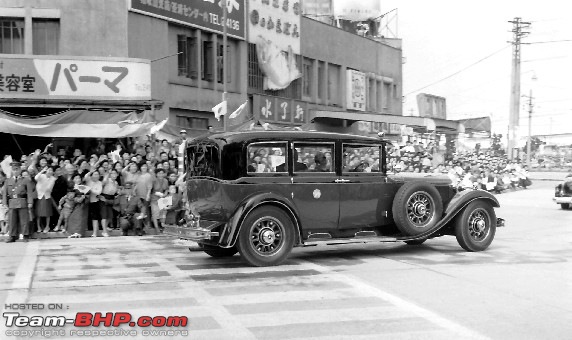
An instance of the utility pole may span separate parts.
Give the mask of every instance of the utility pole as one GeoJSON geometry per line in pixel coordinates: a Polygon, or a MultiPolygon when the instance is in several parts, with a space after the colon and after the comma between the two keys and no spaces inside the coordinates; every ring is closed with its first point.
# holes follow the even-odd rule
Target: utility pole
{"type": "Polygon", "coordinates": [[[533,99],[532,94],[532,88],[528,97],[529,101],[528,105],[529,121],[528,131],[527,150],[526,166],[530,169],[531,153],[531,144],[532,140],[531,129],[532,125],[531,120],[533,110],[533,106],[532,99],[533,99]]]}
{"type": "Polygon", "coordinates": [[[509,132],[507,139],[508,156],[511,161],[513,158],[513,151],[516,144],[518,134],[517,133],[519,122],[520,94],[520,74],[521,52],[521,38],[530,33],[529,31],[524,31],[530,27],[530,22],[523,22],[520,17],[515,17],[513,21],[508,21],[513,24],[513,40],[509,43],[513,44],[512,62],[511,93],[509,121],[509,132]]]}
{"type": "MultiPolygon", "coordinates": [[[[222,49],[223,59],[223,66],[222,75],[223,89],[222,100],[224,103],[227,99],[227,0],[221,1],[223,16],[223,45],[222,49]]],[[[228,112],[223,115],[223,129],[226,133],[227,129],[228,120],[227,118],[228,112]]],[[[228,111],[228,102],[226,102],[223,110],[228,111]]]]}

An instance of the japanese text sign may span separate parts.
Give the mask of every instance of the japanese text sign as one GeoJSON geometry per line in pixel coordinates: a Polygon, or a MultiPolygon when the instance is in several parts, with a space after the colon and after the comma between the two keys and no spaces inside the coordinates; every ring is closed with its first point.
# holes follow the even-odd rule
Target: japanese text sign
{"type": "Polygon", "coordinates": [[[0,59],[0,98],[21,98],[54,99],[71,98],[113,100],[151,100],[151,84],[150,65],[149,61],[138,59],[128,59],[108,58],[88,59],[81,57],[66,57],[45,59],[16,55],[9,56],[3,55],[0,59]]]}
{"type": "MultiPolygon", "coordinates": [[[[160,17],[164,19],[202,28],[220,33],[223,33],[223,16],[221,0],[131,0],[131,9],[148,15],[160,17]]],[[[227,33],[232,36],[244,39],[245,37],[244,19],[245,15],[245,0],[225,0],[227,5],[227,33]]]]}
{"type": "Polygon", "coordinates": [[[307,114],[307,103],[290,99],[270,96],[254,95],[253,106],[254,113],[256,118],[268,122],[274,122],[290,124],[290,123],[297,124],[303,124],[308,121],[307,114]]]}
{"type": "Polygon", "coordinates": [[[248,17],[249,27],[249,42],[253,43],[257,43],[260,37],[270,41],[283,51],[287,51],[291,48],[294,54],[301,54],[300,49],[300,25],[302,9],[301,0],[250,0],[248,17]]]}
{"type": "Polygon", "coordinates": [[[346,78],[348,83],[347,86],[347,108],[353,110],[366,111],[366,78],[364,73],[353,70],[347,70],[347,76],[346,78]]]}

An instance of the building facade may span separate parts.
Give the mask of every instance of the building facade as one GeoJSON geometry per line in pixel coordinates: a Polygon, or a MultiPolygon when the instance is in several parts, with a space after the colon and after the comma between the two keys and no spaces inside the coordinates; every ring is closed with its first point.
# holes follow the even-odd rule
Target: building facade
{"type": "MultiPolygon", "coordinates": [[[[203,134],[210,127],[222,127],[222,122],[215,119],[212,108],[221,102],[225,86],[229,112],[245,102],[250,103],[242,117],[228,121],[229,126],[251,119],[287,126],[302,126],[313,121],[333,129],[346,129],[356,122],[371,116],[383,117],[366,127],[371,133],[382,129],[389,133],[400,129],[390,124],[407,124],[407,117],[402,117],[402,52],[399,40],[386,41],[360,36],[302,15],[299,1],[261,1],[263,9],[250,4],[247,0],[237,0],[227,13],[227,74],[223,76],[223,40],[222,11],[217,1],[169,0],[0,0],[0,57],[4,54],[109,58],[131,58],[148,60],[150,64],[152,98],[163,105],[155,105],[151,102],[92,102],[93,107],[131,108],[135,106],[153,109],[154,118],[158,121],[168,118],[167,133],[175,134],[183,127],[193,135],[203,134]],[[265,75],[258,56],[253,27],[254,16],[259,13],[268,13],[268,20],[275,16],[298,16],[291,25],[283,18],[273,24],[272,30],[281,33],[283,38],[299,37],[299,45],[289,55],[295,62],[301,76],[282,89],[265,89],[265,75]]],[[[26,106],[26,100],[2,100],[0,109],[25,110],[45,114],[47,110],[56,110],[86,103],[91,98],[79,98],[75,100],[53,100],[26,106]]]]}

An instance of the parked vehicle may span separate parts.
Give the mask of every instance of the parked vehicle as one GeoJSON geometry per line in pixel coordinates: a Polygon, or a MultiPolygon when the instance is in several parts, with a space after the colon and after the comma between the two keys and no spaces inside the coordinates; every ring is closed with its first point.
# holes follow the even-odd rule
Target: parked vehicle
{"type": "Polygon", "coordinates": [[[388,175],[386,171],[386,141],[376,138],[333,133],[290,131],[250,131],[221,133],[194,140],[187,146],[187,217],[182,225],[165,227],[165,233],[189,240],[197,241],[206,254],[216,257],[231,256],[239,252],[245,261],[254,266],[276,265],[284,261],[295,246],[364,242],[404,242],[410,245],[418,245],[430,238],[447,235],[454,235],[461,247],[468,251],[483,251],[492,243],[497,227],[504,226],[504,220],[496,217],[494,207],[500,207],[497,199],[488,192],[480,190],[455,191],[448,176],[429,174],[410,174],[388,175]]]}
{"type": "Polygon", "coordinates": [[[572,174],[569,174],[563,181],[562,183],[558,184],[555,188],[555,194],[553,198],[554,201],[561,206],[562,209],[570,209],[572,206],[572,174]]]}

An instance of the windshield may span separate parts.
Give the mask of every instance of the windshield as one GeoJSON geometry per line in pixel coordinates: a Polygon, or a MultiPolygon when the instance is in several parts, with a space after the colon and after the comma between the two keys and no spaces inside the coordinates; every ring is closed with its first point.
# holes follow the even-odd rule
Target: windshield
{"type": "Polygon", "coordinates": [[[220,165],[219,148],[217,144],[209,141],[205,141],[189,145],[187,152],[188,176],[206,176],[220,178],[220,165]]]}

